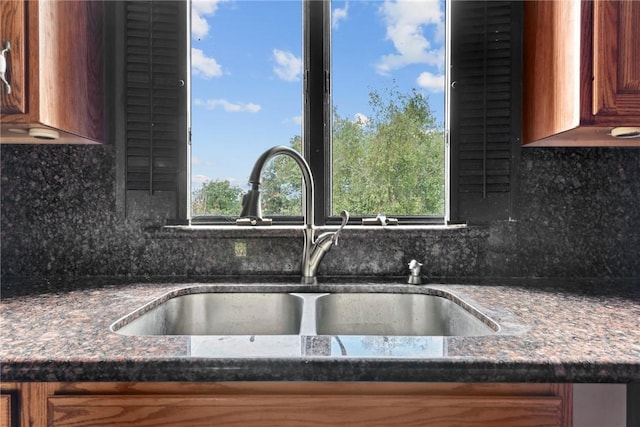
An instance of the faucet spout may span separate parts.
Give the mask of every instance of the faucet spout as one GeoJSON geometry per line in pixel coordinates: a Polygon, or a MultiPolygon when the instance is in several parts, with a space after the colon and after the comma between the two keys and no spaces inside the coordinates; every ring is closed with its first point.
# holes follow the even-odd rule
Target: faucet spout
{"type": "Polygon", "coordinates": [[[305,226],[314,225],[314,182],[310,167],[304,158],[294,149],[284,146],[275,146],[264,152],[256,161],[250,175],[249,182],[251,186],[251,190],[244,195],[242,203],[243,207],[240,217],[247,217],[255,219],[262,219],[261,203],[260,198],[260,187],[262,183],[262,172],[267,162],[272,158],[280,154],[287,155],[297,163],[301,170],[305,187],[303,195],[305,202],[303,213],[305,226]]]}
{"type": "Polygon", "coordinates": [[[262,216],[260,194],[260,187],[262,183],[262,173],[265,165],[272,157],[281,154],[291,157],[301,169],[304,183],[304,190],[303,197],[305,202],[303,209],[304,228],[303,233],[303,248],[301,268],[303,284],[317,284],[316,273],[323,256],[330,250],[333,245],[337,245],[338,237],[350,217],[346,210],[341,213],[342,223],[337,231],[323,233],[315,239],[314,200],[314,182],[311,170],[305,159],[294,149],[284,146],[276,146],[265,151],[257,160],[252,170],[249,180],[251,188],[243,197],[241,217],[262,221],[262,216]]]}

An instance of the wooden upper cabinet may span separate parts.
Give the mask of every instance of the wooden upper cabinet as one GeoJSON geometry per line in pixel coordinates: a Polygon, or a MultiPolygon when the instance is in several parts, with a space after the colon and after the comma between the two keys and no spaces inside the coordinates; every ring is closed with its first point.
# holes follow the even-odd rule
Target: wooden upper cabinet
{"type": "Polygon", "coordinates": [[[640,146],[640,24],[640,2],[633,0],[626,1],[606,0],[585,1],[575,0],[549,1],[529,0],[525,2],[523,76],[523,144],[533,146],[640,146]],[[611,133],[622,134],[625,138],[612,137],[611,133]]]}
{"type": "Polygon", "coordinates": [[[4,83],[0,84],[2,133],[2,143],[105,143],[105,119],[103,39],[103,3],[99,1],[49,1],[1,0],[0,5],[0,42],[3,50],[7,41],[11,48],[4,54],[7,64],[6,79],[11,87],[9,92],[4,83]],[[39,129],[57,132],[59,138],[34,137],[29,135],[39,129]]]}
{"type": "Polygon", "coordinates": [[[616,125],[631,124],[627,118],[635,118],[635,124],[640,126],[640,56],[640,2],[634,0],[630,1],[598,1],[593,4],[593,73],[594,77],[593,90],[593,102],[592,111],[595,123],[606,123],[616,125]]]}

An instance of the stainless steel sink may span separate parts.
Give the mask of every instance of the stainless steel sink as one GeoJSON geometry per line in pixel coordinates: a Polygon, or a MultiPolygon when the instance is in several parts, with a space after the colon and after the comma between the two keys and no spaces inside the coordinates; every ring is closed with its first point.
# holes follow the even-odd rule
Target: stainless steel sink
{"type": "Polygon", "coordinates": [[[456,303],[441,296],[420,294],[346,293],[337,293],[318,297],[316,304],[316,329],[318,335],[369,335],[392,336],[469,336],[488,335],[497,332],[489,326],[494,324],[487,319],[487,324],[456,303]]]}
{"type": "MultiPolygon", "coordinates": [[[[494,334],[499,330],[498,325],[479,311],[448,292],[426,288],[412,288],[410,293],[397,293],[371,288],[372,292],[353,291],[360,286],[337,285],[315,288],[318,292],[312,293],[307,291],[308,287],[298,288],[270,286],[229,287],[218,286],[195,286],[169,292],[117,321],[111,326],[111,330],[122,335],[259,336],[288,335],[313,336],[317,335],[392,336],[474,336],[494,334]]],[[[384,289],[394,289],[392,285],[384,289]]]]}
{"type": "Polygon", "coordinates": [[[287,293],[224,293],[203,292],[191,294],[161,298],[145,306],[114,324],[111,329],[122,335],[297,335],[300,330],[303,305],[303,299],[287,293]]]}

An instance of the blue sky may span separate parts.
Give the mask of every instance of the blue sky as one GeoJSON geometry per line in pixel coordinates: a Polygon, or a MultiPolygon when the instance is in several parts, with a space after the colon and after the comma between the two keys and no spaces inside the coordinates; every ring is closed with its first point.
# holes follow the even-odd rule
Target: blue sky
{"type": "MultiPolygon", "coordinates": [[[[302,6],[299,0],[192,0],[192,187],[197,188],[207,180],[228,180],[234,185],[245,186],[255,159],[266,149],[275,145],[287,145],[292,137],[301,134],[302,90],[301,80],[302,62],[302,6]]],[[[374,1],[357,0],[332,2],[333,100],[341,117],[364,120],[370,113],[367,96],[371,90],[395,86],[404,93],[415,87],[428,97],[439,123],[444,122],[444,4],[442,0],[374,1]]]]}

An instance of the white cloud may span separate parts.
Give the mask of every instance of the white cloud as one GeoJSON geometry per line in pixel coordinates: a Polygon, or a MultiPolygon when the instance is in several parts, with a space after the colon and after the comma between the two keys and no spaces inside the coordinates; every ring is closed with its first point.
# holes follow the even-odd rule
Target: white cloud
{"type": "Polygon", "coordinates": [[[273,49],[273,58],[276,63],[276,65],[273,70],[277,76],[283,80],[292,82],[299,80],[302,69],[302,62],[301,58],[296,57],[293,53],[277,49],[273,49]]]}
{"type": "Polygon", "coordinates": [[[222,68],[214,58],[208,57],[205,54],[202,50],[195,48],[191,48],[191,66],[193,74],[201,76],[206,79],[214,77],[220,77],[222,74],[222,68]]]}
{"type": "Polygon", "coordinates": [[[248,178],[241,179],[234,177],[229,177],[224,179],[229,182],[231,186],[237,186],[243,188],[247,188],[248,190],[248,178]]]}
{"type": "Polygon", "coordinates": [[[346,19],[348,15],[348,3],[346,3],[344,8],[335,8],[332,13],[332,28],[338,28],[339,24],[340,21],[346,19]]]}
{"type": "Polygon", "coordinates": [[[192,0],[192,5],[191,9],[192,13],[191,18],[191,29],[192,37],[200,39],[206,37],[209,31],[209,25],[205,15],[214,15],[221,0],[192,0]]]}
{"type": "Polygon", "coordinates": [[[282,122],[285,124],[293,124],[299,126],[303,125],[302,124],[302,116],[300,115],[301,116],[296,116],[289,118],[286,119],[282,122]]]}
{"type": "Polygon", "coordinates": [[[200,15],[192,12],[192,18],[191,27],[192,37],[194,38],[201,39],[205,37],[208,33],[209,29],[209,25],[206,19],[200,15]]]}
{"type": "Polygon", "coordinates": [[[199,174],[197,174],[192,176],[192,186],[199,186],[207,182],[211,181],[211,178],[205,175],[199,174]]]}
{"type": "Polygon", "coordinates": [[[357,113],[354,115],[355,121],[354,119],[354,123],[358,124],[362,126],[365,126],[369,124],[370,120],[367,116],[361,113],[357,113]]]}
{"type": "Polygon", "coordinates": [[[444,74],[435,75],[427,71],[421,73],[418,77],[416,81],[419,86],[428,90],[432,92],[443,92],[444,90],[445,77],[444,74]]]}
{"type": "Polygon", "coordinates": [[[221,107],[227,112],[242,112],[255,113],[261,111],[261,106],[257,104],[249,102],[250,103],[240,103],[242,102],[233,103],[227,100],[221,99],[209,99],[205,101],[199,99],[195,99],[194,104],[198,106],[203,106],[207,109],[211,110],[216,108],[221,107]]]}
{"type": "Polygon", "coordinates": [[[396,53],[383,56],[376,66],[378,73],[385,75],[396,69],[398,69],[410,64],[422,63],[442,67],[444,63],[444,47],[442,43],[444,36],[444,15],[441,9],[439,0],[411,1],[400,2],[385,0],[384,4],[379,8],[386,26],[386,38],[393,43],[396,53]],[[435,37],[429,41],[424,35],[424,28],[431,25],[435,26],[435,37]],[[432,41],[436,42],[437,46],[432,45],[432,41]]]}
{"type": "Polygon", "coordinates": [[[191,156],[191,161],[192,165],[197,166],[210,166],[213,164],[209,161],[204,159],[202,159],[194,155],[191,156]]]}

